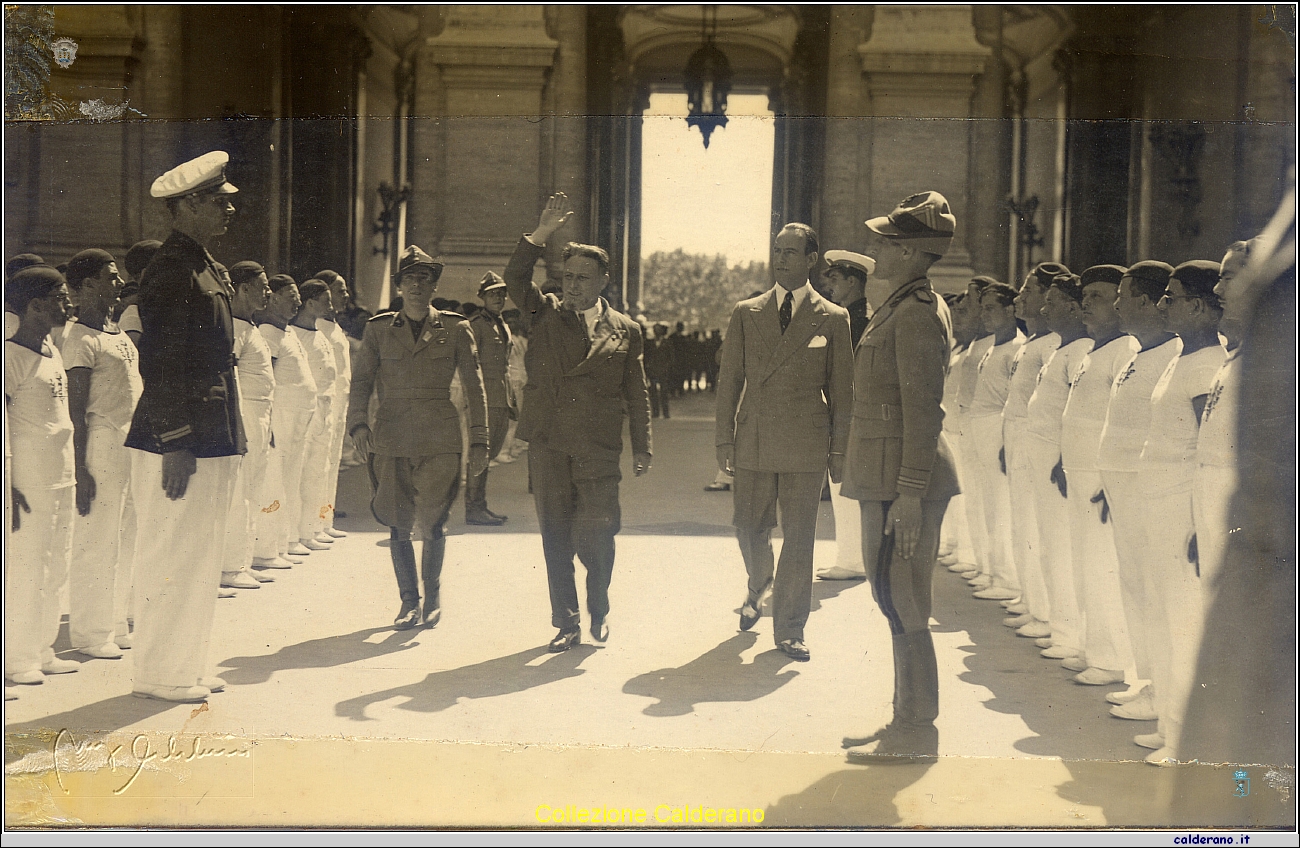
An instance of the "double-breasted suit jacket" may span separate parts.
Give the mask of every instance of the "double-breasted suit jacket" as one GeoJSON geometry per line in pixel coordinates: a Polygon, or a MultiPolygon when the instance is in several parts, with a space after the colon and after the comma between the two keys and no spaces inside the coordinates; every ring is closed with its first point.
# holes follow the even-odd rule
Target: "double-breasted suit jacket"
{"type": "Polygon", "coordinates": [[[724,343],[718,377],[715,445],[734,445],[735,467],[766,472],[824,472],[830,453],[844,453],[848,442],[853,393],[850,325],[847,311],[811,291],[794,313],[785,334],[781,332],[776,297],[770,292],[738,303],[733,311],[724,343]]]}
{"type": "Polygon", "coordinates": [[[143,329],[139,351],[143,393],[135,411],[125,446],[158,454],[184,449],[201,458],[241,455],[247,450],[240,410],[233,351],[234,329],[230,305],[231,294],[206,249],[187,235],[174,231],[160,248],[141,278],[139,311],[143,329]]]}
{"type": "Polygon", "coordinates": [[[581,474],[587,477],[618,477],[624,416],[628,418],[633,453],[651,453],[649,397],[643,363],[643,339],[640,325],[602,302],[602,312],[589,345],[580,315],[561,307],[561,302],[554,294],[544,294],[532,281],[532,270],[543,249],[522,238],[503,275],[512,301],[519,305],[529,329],[529,342],[525,357],[527,379],[517,432],[518,437],[573,457],[581,474]]]}
{"type": "Polygon", "coordinates": [[[945,500],[960,492],[950,450],[942,434],[943,415],[942,398],[952,343],[951,317],[944,301],[934,293],[927,278],[921,278],[899,288],[871,318],[856,348],[852,413],[842,495],[862,501],[894,501],[903,490],[919,495],[925,500],[945,500]]]}
{"type": "Polygon", "coordinates": [[[371,391],[378,392],[378,405],[372,431],[373,453],[383,456],[414,457],[461,453],[462,443],[458,411],[450,399],[450,384],[454,374],[459,374],[468,405],[469,437],[470,445],[487,445],[487,403],[469,322],[457,313],[439,311],[431,307],[418,339],[413,337],[409,319],[402,312],[381,314],[366,323],[361,346],[353,357],[353,371],[348,410],[347,433],[367,422],[371,391]]]}

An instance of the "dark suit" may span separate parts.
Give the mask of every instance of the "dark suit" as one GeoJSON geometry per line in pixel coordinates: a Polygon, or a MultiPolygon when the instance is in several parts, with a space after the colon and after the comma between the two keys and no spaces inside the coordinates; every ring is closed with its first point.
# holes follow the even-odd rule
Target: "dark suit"
{"type": "Polygon", "coordinates": [[[620,528],[618,493],[623,422],[626,408],[633,453],[651,453],[649,398],[643,364],[643,339],[639,324],[600,301],[603,311],[590,344],[580,315],[562,308],[557,296],[543,293],[532,281],[532,270],[543,249],[522,238],[504,273],[511,301],[519,305],[530,336],[525,358],[527,377],[517,435],[530,443],[529,460],[551,594],[553,625],[561,629],[576,628],[580,620],[573,569],[575,552],[586,568],[588,605],[592,619],[603,619],[608,612],[608,590],[615,554],[614,537],[620,528]]]}
{"type": "Polygon", "coordinates": [[[773,576],[773,554],[770,539],[779,501],[784,542],[775,575],[773,606],[775,642],[802,638],[811,603],[812,563],[818,505],[830,454],[845,452],[852,404],[852,350],[848,313],[810,289],[782,334],[776,297],[770,292],[735,305],[724,342],[718,378],[715,445],[734,445],[735,469],[733,521],[749,577],[750,598],[756,600],[773,576]]]}

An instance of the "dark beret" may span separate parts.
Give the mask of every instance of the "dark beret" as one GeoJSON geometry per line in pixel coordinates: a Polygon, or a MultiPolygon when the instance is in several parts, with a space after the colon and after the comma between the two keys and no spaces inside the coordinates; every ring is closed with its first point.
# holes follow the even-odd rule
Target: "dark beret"
{"type": "Polygon", "coordinates": [[[1130,267],[1124,275],[1130,277],[1165,286],[1175,269],[1167,263],[1155,260],[1143,260],[1130,267]]]}
{"type": "Polygon", "coordinates": [[[290,285],[296,285],[296,281],[290,275],[284,274],[278,274],[269,278],[269,284],[270,290],[274,293],[290,285]]]}
{"type": "Polygon", "coordinates": [[[128,250],[124,259],[124,268],[127,274],[133,278],[138,278],[148,265],[157,251],[162,246],[162,242],[150,239],[137,242],[128,250]]]}
{"type": "Polygon", "coordinates": [[[254,280],[260,275],[265,274],[265,269],[260,263],[250,260],[245,260],[235,263],[229,270],[229,275],[233,286],[238,286],[254,280]]]}
{"type": "Polygon", "coordinates": [[[1049,287],[1055,277],[1062,275],[1067,275],[1071,274],[1070,269],[1061,263],[1051,262],[1043,262],[1038,264],[1035,268],[1031,270],[1030,275],[1036,278],[1037,282],[1044,287],[1049,287]]]}
{"type": "Polygon", "coordinates": [[[1220,263],[1204,260],[1192,260],[1181,264],[1174,269],[1170,279],[1177,279],[1188,294],[1203,297],[1211,295],[1220,278],[1220,263]]]}
{"type": "Polygon", "coordinates": [[[1090,266],[1080,274],[1080,286],[1085,287],[1093,283],[1102,282],[1118,286],[1128,270],[1121,266],[1109,264],[1090,266]]]}

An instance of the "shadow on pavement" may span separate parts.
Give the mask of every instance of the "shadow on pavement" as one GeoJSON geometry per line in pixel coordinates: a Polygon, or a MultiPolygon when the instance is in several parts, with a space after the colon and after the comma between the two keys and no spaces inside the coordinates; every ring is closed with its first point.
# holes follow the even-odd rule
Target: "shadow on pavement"
{"type": "MultiPolygon", "coordinates": [[[[1100,808],[1108,826],[1188,826],[1196,823],[1173,821],[1170,813],[1176,770],[1157,768],[1141,761],[1148,751],[1133,744],[1134,735],[1155,731],[1155,723],[1112,718],[1104,694],[1122,689],[1122,685],[1090,686],[1077,684],[1059,662],[1042,658],[1033,640],[1019,637],[1001,623],[1005,613],[997,602],[973,599],[967,584],[956,575],[941,570],[935,577],[935,616],[944,622],[933,629],[937,632],[966,632],[974,645],[964,647],[966,671],[959,675],[962,681],[988,689],[994,696],[983,703],[988,710],[1019,716],[1033,734],[1017,741],[1014,748],[1029,755],[1061,759],[1073,778],[1056,789],[1059,796],[1078,805],[1100,808]]],[[[1194,766],[1197,781],[1222,779],[1224,806],[1240,800],[1232,797],[1233,783],[1229,776],[1216,775],[1214,767],[1194,766]]],[[[1261,826],[1276,826],[1285,812],[1294,820],[1294,805],[1275,804],[1274,821],[1252,819],[1261,826]]],[[[1223,817],[1207,813],[1207,819],[1224,823],[1223,817]]],[[[1241,825],[1249,823],[1242,804],[1241,825]]]]}
{"type": "Polygon", "coordinates": [[[342,701],[336,704],[335,714],[356,721],[369,721],[366,711],[368,706],[395,698],[407,698],[397,708],[419,712],[440,712],[453,706],[462,699],[483,699],[516,693],[584,674],[585,670],[578,667],[582,661],[596,652],[595,646],[580,644],[537,665],[529,664],[549,653],[545,646],[475,664],[429,674],[420,682],[393,688],[342,701]]]}
{"type": "Polygon", "coordinates": [[[870,597],[870,591],[865,580],[819,580],[815,579],[813,584],[811,612],[820,609],[822,602],[835,598],[847,590],[858,588],[863,588],[866,593],[866,600],[871,605],[870,610],[875,608],[874,600],[870,597]]]}
{"type": "Polygon", "coordinates": [[[65,712],[43,717],[19,724],[7,725],[5,731],[5,764],[10,763],[38,750],[50,750],[61,730],[67,730],[82,742],[91,737],[112,732],[145,720],[171,709],[196,709],[194,704],[178,704],[142,698],[127,694],[82,706],[65,712]]]}
{"type": "Polygon", "coordinates": [[[693,712],[696,705],[705,702],[729,702],[752,701],[771,694],[799,674],[793,670],[781,670],[793,660],[776,650],[761,653],[750,663],[744,663],[740,655],[756,643],[757,633],[739,633],[697,658],[680,667],[659,669],[634,677],[625,684],[622,691],[626,694],[658,699],[643,710],[646,715],[660,717],[680,716],[693,712]]]}
{"type": "Polygon", "coordinates": [[[925,762],[891,765],[878,765],[849,768],[829,774],[799,793],[782,797],[765,811],[764,827],[888,827],[897,825],[901,820],[893,799],[904,789],[920,780],[935,763],[925,762]]]}
{"type": "Polygon", "coordinates": [[[414,647],[410,642],[422,633],[421,628],[397,632],[390,627],[380,627],[288,645],[273,654],[267,655],[229,658],[218,663],[221,668],[218,673],[230,685],[249,685],[268,681],[274,672],[293,669],[328,668],[365,660],[414,647]],[[390,633],[388,637],[378,644],[367,642],[370,637],[381,633],[390,633]]]}

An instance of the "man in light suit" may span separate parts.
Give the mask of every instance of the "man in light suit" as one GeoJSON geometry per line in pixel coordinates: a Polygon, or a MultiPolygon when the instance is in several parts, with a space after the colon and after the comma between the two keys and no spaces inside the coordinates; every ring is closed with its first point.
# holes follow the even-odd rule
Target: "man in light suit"
{"type": "Polygon", "coordinates": [[[620,528],[619,490],[623,419],[628,418],[635,476],[644,475],[651,467],[650,404],[643,364],[643,338],[640,324],[612,308],[599,294],[608,283],[608,256],[600,247],[570,243],[563,250],[563,297],[543,293],[532,280],[533,268],[547,241],[571,216],[566,196],[559,192],[548,200],[534,232],[521,238],[503,275],[511,300],[520,307],[530,340],[525,355],[527,378],[516,437],[530,442],[529,465],[546,563],[554,626],[560,630],[547,648],[557,654],[579,644],[581,629],[573,562],[575,553],[587,569],[587,598],[591,634],[598,643],[608,640],[609,588],[615,556],[614,538],[620,528]]]}
{"type": "Polygon", "coordinates": [[[863,558],[876,602],[888,621],[893,637],[895,692],[892,722],[870,735],[843,739],[851,761],[879,756],[916,757],[937,755],[938,678],[936,657],[929,628],[932,577],[937,559],[941,527],[948,500],[959,491],[955,469],[942,431],[944,386],[953,340],[951,318],[944,300],[934,292],[927,277],[930,267],[948,250],[956,222],[943,195],[930,191],[907,197],[890,215],[865,222],[876,237],[871,248],[878,278],[891,282],[895,288],[869,322],[856,350],[853,408],[842,494],[860,501],[863,558]]]}
{"type": "Polygon", "coordinates": [[[723,347],[718,379],[715,441],[719,470],[735,473],[733,522],[748,575],[748,591],[740,613],[740,627],[747,632],[758,620],[764,595],[773,588],[774,640],[781,651],[799,662],[811,658],[803,637],[811,603],[813,549],[823,478],[829,467],[832,482],[840,482],[852,405],[852,344],[848,311],[821,298],[808,282],[820,259],[816,232],[806,224],[790,223],[777,234],[773,249],[774,289],[735,305],[723,347]],[[775,528],[779,503],[784,540],[775,575],[770,531],[775,528]]]}

